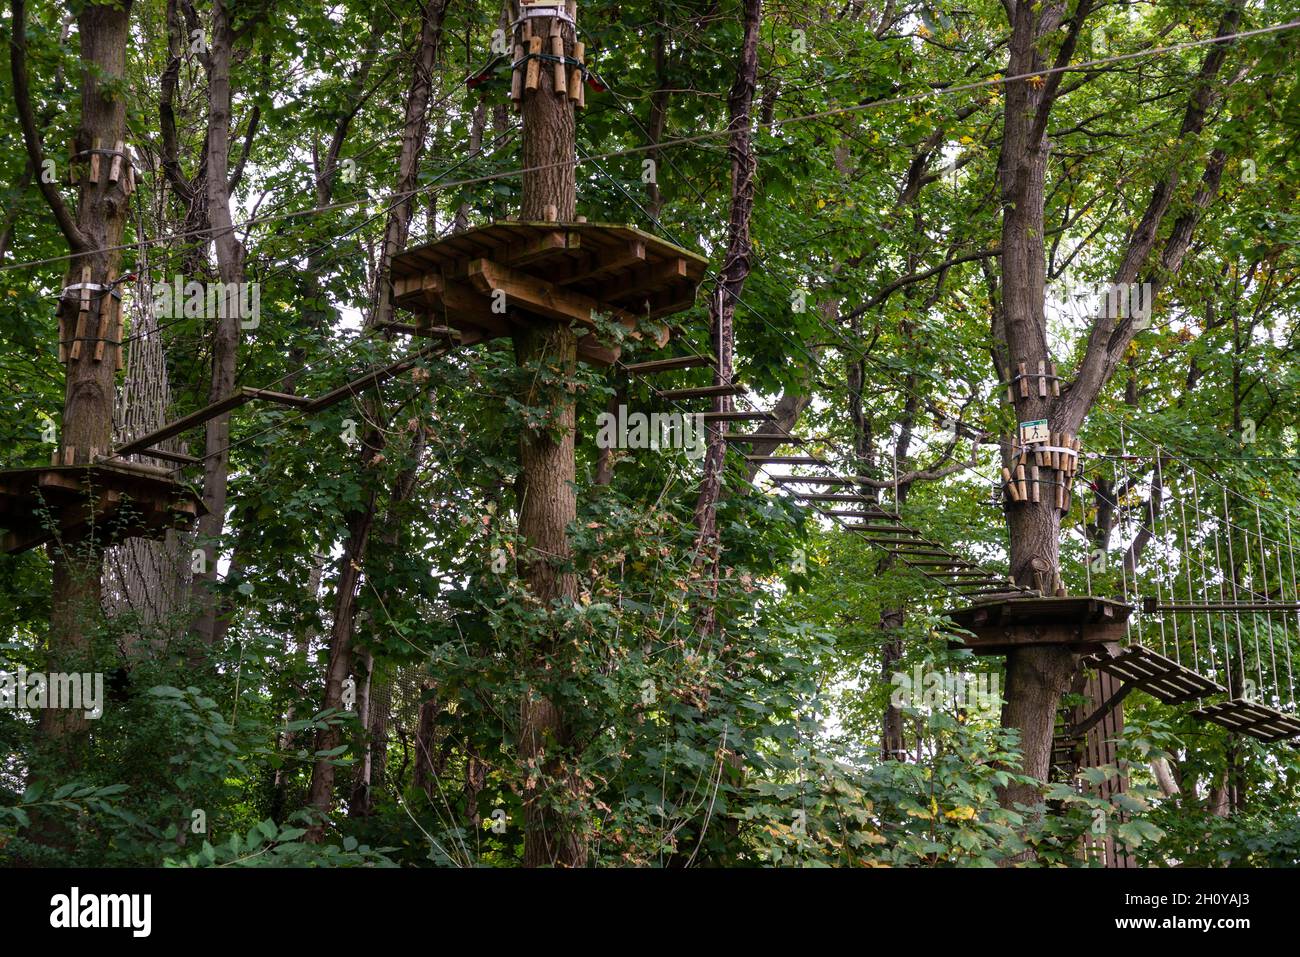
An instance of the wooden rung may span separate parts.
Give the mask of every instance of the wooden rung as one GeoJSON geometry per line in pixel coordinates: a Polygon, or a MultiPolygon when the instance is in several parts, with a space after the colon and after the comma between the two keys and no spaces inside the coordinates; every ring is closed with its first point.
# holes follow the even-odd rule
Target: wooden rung
{"type": "MultiPolygon", "coordinates": [[[[134,454],[144,457],[149,457],[189,465],[197,465],[203,462],[203,458],[173,451],[154,448],[148,448],[134,454]]],[[[114,455],[101,458],[104,464],[117,465],[129,468],[133,467],[144,468],[143,464],[123,460],[118,456],[114,455]]]]}
{"type": "Polygon", "coordinates": [[[776,441],[780,444],[802,445],[807,444],[807,440],[801,437],[786,433],[739,433],[730,432],[723,434],[724,441],[740,444],[745,444],[776,441]]]}
{"type": "Polygon", "coordinates": [[[704,422],[729,422],[752,421],[774,421],[775,417],[771,413],[755,412],[740,412],[731,411],[727,412],[703,412],[704,422]]]}
{"type": "Polygon", "coordinates": [[[868,480],[862,477],[828,476],[768,475],[771,480],[784,484],[803,484],[836,485],[845,486],[862,484],[868,480]]]}
{"type": "Polygon", "coordinates": [[[625,370],[632,375],[641,376],[687,368],[702,367],[712,367],[716,365],[716,359],[710,355],[688,355],[636,363],[625,366],[625,370]]]}
{"type": "Polygon", "coordinates": [[[878,533],[876,534],[889,533],[914,532],[914,530],[907,526],[898,524],[890,525],[862,524],[864,525],[851,525],[846,527],[854,531],[878,533]]]}
{"type": "Polygon", "coordinates": [[[855,494],[825,493],[795,493],[796,497],[810,501],[857,502],[869,503],[878,501],[870,496],[855,494]]]}
{"type": "Polygon", "coordinates": [[[742,396],[748,393],[742,385],[727,385],[686,388],[662,391],[658,394],[660,398],[669,401],[728,396],[742,396]]]}
{"type": "Polygon", "coordinates": [[[744,455],[745,460],[754,463],[777,464],[797,464],[829,466],[829,464],[820,459],[810,456],[751,455],[744,455]]]}

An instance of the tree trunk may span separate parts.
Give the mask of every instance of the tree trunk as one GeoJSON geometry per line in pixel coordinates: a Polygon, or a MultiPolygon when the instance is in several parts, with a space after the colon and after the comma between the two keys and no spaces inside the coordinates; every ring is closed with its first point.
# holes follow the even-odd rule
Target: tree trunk
{"type": "MultiPolygon", "coordinates": [[[[418,167],[427,128],[433,66],[441,39],[446,0],[431,0],[425,11],[414,75],[408,92],[398,174],[377,271],[375,301],[365,321],[368,329],[390,321],[393,309],[388,263],[406,244],[418,180],[418,167]]],[[[357,593],[378,502],[376,482],[367,474],[386,443],[382,427],[388,416],[377,400],[364,398],[364,419],[371,424],[362,437],[358,467],[370,488],[362,505],[346,516],[348,534],[340,561],[333,624],[331,630],[323,709],[341,709],[344,683],[352,672],[354,623],[357,593]]],[[[330,758],[318,757],[313,764],[308,801],[321,818],[309,831],[309,840],[318,841],[323,837],[324,820],[334,802],[335,762],[330,758]]],[[[317,731],[316,752],[336,749],[343,738],[336,726],[317,731]]]]}
{"type": "MultiPolygon", "coordinates": [[[[78,333],[79,291],[60,298],[58,309],[60,338],[67,348],[65,397],[62,414],[59,461],[84,464],[109,451],[112,440],[117,345],[107,345],[100,361],[95,361],[97,328],[107,289],[91,291],[86,327],[78,333]],[[73,359],[73,338],[84,337],[73,359]]],[[[129,205],[124,175],[115,183],[108,182],[113,156],[102,154],[80,159],[81,183],[75,220],[55,186],[37,175],[38,184],[72,252],[64,287],[87,281],[104,288],[117,279],[121,261],[121,241],[129,205]],[[90,176],[91,169],[100,171],[97,181],[90,176]]],[[[112,149],[125,138],[125,100],[104,90],[124,81],[131,2],[127,0],[115,6],[85,5],[77,16],[82,64],[81,123],[76,140],[77,150],[112,149]]],[[[52,545],[51,625],[48,646],[50,672],[72,670],[86,650],[99,615],[102,595],[102,542],[52,545]]],[[[11,71],[16,104],[31,169],[41,171],[45,152],[32,108],[27,74],[25,4],[14,0],[12,10],[11,71]]],[[[75,763],[89,723],[80,709],[44,709],[38,724],[43,741],[75,763]]]]}
{"type": "MultiPolygon", "coordinates": [[[[734,338],[733,327],[734,312],[751,268],[750,221],[754,202],[757,161],[752,146],[752,111],[758,71],[758,44],[762,15],[761,0],[745,0],[743,7],[744,32],[735,78],[728,97],[729,125],[728,152],[731,164],[731,190],[728,245],[710,310],[717,363],[713,385],[731,385],[734,338]]],[[[710,596],[716,593],[720,569],[721,549],[716,514],[725,463],[724,423],[716,422],[709,424],[702,482],[694,513],[696,533],[693,569],[696,575],[704,574],[708,579],[703,605],[698,615],[697,629],[701,635],[712,635],[715,626],[714,609],[710,596]]],[[[713,399],[713,412],[731,411],[731,398],[724,396],[713,399]]]]}
{"type": "MultiPolygon", "coordinates": [[[[216,0],[213,6],[211,44],[208,54],[209,107],[206,148],[206,179],[207,213],[212,225],[219,280],[227,287],[244,281],[244,250],[236,235],[230,206],[229,157],[232,91],[231,70],[235,32],[224,0],[216,0]]],[[[230,420],[229,413],[210,419],[205,426],[203,501],[208,513],[197,522],[198,545],[205,553],[204,571],[196,575],[198,610],[193,627],[202,644],[211,646],[216,638],[219,601],[212,589],[218,577],[219,543],[224,527],[228,487],[230,420]]],[[[208,400],[215,403],[234,392],[240,323],[236,310],[228,305],[223,316],[217,318],[212,338],[212,367],[208,400]]]]}

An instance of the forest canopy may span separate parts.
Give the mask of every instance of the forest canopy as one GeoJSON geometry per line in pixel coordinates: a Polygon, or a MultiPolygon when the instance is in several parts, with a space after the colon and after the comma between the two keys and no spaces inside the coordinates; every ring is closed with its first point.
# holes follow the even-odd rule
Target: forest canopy
{"type": "Polygon", "coordinates": [[[1283,866],[1300,864],[1300,726],[1291,661],[1300,666],[1300,601],[1293,543],[1300,540],[1300,213],[1300,6],[1292,0],[1026,0],[796,4],[757,0],[447,0],[278,4],[263,0],[11,1],[0,21],[7,56],[0,68],[0,388],[0,860],[11,866],[1283,866]]]}

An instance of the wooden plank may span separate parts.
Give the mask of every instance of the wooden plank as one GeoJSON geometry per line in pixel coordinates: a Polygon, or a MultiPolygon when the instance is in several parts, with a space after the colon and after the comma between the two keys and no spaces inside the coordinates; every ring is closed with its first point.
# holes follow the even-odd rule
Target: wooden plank
{"type": "Polygon", "coordinates": [[[799,464],[831,467],[831,464],[819,458],[811,456],[754,455],[747,454],[742,457],[748,462],[760,464],[787,464],[794,465],[799,464]]]}
{"type": "Polygon", "coordinates": [[[716,359],[711,355],[694,355],[690,356],[681,356],[626,365],[625,369],[630,375],[641,376],[688,368],[703,367],[712,367],[716,365],[716,359]]]}
{"type": "Polygon", "coordinates": [[[663,400],[670,401],[727,396],[742,396],[748,393],[744,386],[734,384],[729,385],[683,388],[659,392],[658,396],[663,400]]]}
{"type": "MultiPolygon", "coordinates": [[[[686,259],[679,257],[673,257],[638,269],[633,275],[608,282],[602,284],[595,293],[596,297],[603,301],[616,301],[661,290],[668,286],[672,286],[689,281],[688,269],[686,259]]],[[[644,256],[644,247],[642,243],[642,253],[644,256]]]]}
{"type": "Polygon", "coordinates": [[[733,411],[721,412],[706,412],[702,413],[705,422],[727,422],[750,421],[774,421],[774,417],[771,413],[757,412],[737,412],[733,411]]]}
{"type": "Polygon", "coordinates": [[[619,310],[612,310],[589,297],[487,259],[476,259],[469,264],[468,272],[471,283],[484,294],[491,295],[497,290],[503,290],[508,303],[560,321],[576,321],[588,326],[594,326],[593,312],[613,312],[614,316],[630,328],[635,326],[636,320],[619,310]]]}
{"type": "Polygon", "coordinates": [[[120,457],[139,453],[148,448],[205,423],[211,419],[237,408],[252,400],[253,396],[249,394],[243,389],[237,389],[234,393],[163,426],[114,450],[112,455],[120,457]]]}

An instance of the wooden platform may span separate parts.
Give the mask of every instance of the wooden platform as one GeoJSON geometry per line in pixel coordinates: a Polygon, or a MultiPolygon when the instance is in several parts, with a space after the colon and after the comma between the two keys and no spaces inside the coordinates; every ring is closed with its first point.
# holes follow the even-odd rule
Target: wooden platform
{"type": "Polygon", "coordinates": [[[1124,623],[1133,609],[1128,605],[1108,599],[1083,596],[1058,598],[1051,597],[999,598],[946,612],[954,622],[975,636],[955,643],[956,647],[968,647],[977,654],[1004,654],[1011,649],[1032,645],[1065,645],[1080,653],[1095,653],[1103,650],[1105,643],[1117,641],[1125,635],[1124,623]]]}
{"type": "Polygon", "coordinates": [[[1104,653],[1088,659],[1087,664],[1142,690],[1165,703],[1178,704],[1214,694],[1225,693],[1226,689],[1210,679],[1168,658],[1140,645],[1129,645],[1112,657],[1104,653]]]}
{"type": "Polygon", "coordinates": [[[82,540],[93,533],[101,545],[133,537],[160,538],[166,529],[184,526],[206,512],[198,495],[170,478],[166,471],[128,464],[95,464],[0,470],[0,549],[13,555],[55,540],[70,542],[82,540]]]}
{"type": "Polygon", "coordinates": [[[1217,703],[1193,711],[1192,715],[1198,719],[1214,723],[1233,731],[1251,736],[1267,743],[1300,736],[1300,720],[1296,716],[1241,699],[1234,699],[1229,701],[1217,703]]]}
{"type": "MultiPolygon", "coordinates": [[[[707,265],[706,258],[630,226],[591,223],[501,222],[463,232],[394,256],[391,269],[395,303],[418,314],[416,330],[441,326],[461,331],[465,344],[511,334],[512,329],[537,317],[576,323],[594,329],[593,314],[599,313],[622,323],[635,338],[641,336],[640,323],[690,308],[707,265]]],[[[600,343],[593,334],[579,337],[579,357],[598,365],[609,365],[618,359],[620,348],[600,343]]],[[[660,345],[667,341],[666,326],[655,338],[660,345]]]]}

